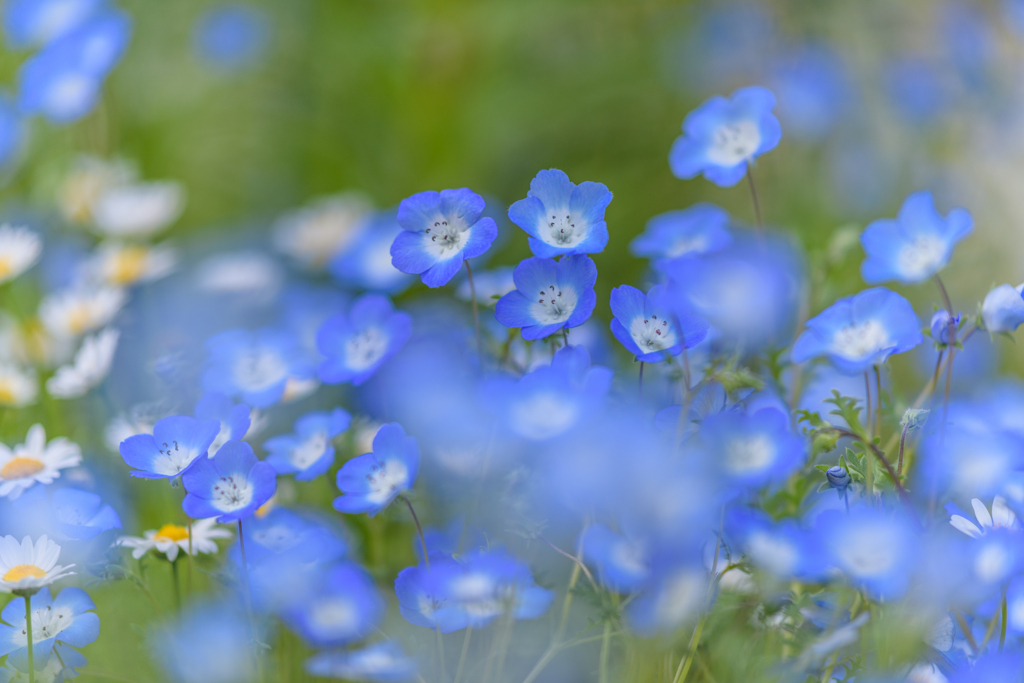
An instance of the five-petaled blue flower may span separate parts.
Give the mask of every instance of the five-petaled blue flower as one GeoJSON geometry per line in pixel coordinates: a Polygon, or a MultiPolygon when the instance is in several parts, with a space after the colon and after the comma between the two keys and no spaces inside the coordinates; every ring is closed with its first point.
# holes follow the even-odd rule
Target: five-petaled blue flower
{"type": "Polygon", "coordinates": [[[481,216],[485,206],[484,199],[467,188],[419,192],[402,201],[399,207],[397,219],[404,231],[397,236],[391,247],[392,264],[403,273],[420,274],[423,283],[430,287],[437,287],[447,284],[461,268],[464,260],[481,255],[488,249],[498,234],[496,222],[491,218],[481,216]]]}
{"type": "Polygon", "coordinates": [[[985,329],[992,334],[1015,331],[1024,321],[1024,284],[1014,287],[1008,284],[1003,284],[990,291],[986,296],[982,305],[982,317],[985,329]]]}
{"type": "Polygon", "coordinates": [[[773,408],[764,408],[750,415],[733,412],[723,412],[706,418],[701,425],[701,438],[715,456],[715,461],[724,476],[730,481],[743,486],[756,487],[784,482],[795,469],[799,468],[804,459],[804,446],[801,438],[790,431],[787,416],[780,410],[773,408]]]}
{"type": "Polygon", "coordinates": [[[922,282],[940,271],[949,261],[956,243],[968,236],[973,230],[973,218],[966,209],[955,207],[944,217],[937,211],[931,192],[921,191],[909,195],[904,201],[896,218],[876,220],[869,224],[861,236],[861,242],[867,257],[861,265],[862,276],[867,283],[874,284],[892,280],[910,284],[922,282]]]}
{"type": "MultiPolygon", "coordinates": [[[[62,590],[55,598],[51,596],[50,589],[46,587],[33,596],[31,601],[33,636],[33,654],[37,665],[48,660],[51,649],[60,643],[80,648],[95,641],[99,637],[100,619],[94,611],[95,605],[82,588],[70,587],[62,590]]],[[[18,597],[8,603],[0,614],[5,624],[0,624],[0,656],[8,655],[11,663],[24,668],[27,664],[27,643],[25,598],[18,597]]]]}
{"type": "Polygon", "coordinates": [[[371,681],[382,683],[401,683],[417,679],[417,663],[403,652],[400,646],[393,641],[380,641],[358,650],[346,651],[330,651],[317,654],[306,661],[306,671],[315,676],[332,678],[371,681]]]}
{"type": "Polygon", "coordinates": [[[217,334],[206,342],[208,357],[202,380],[204,391],[239,397],[246,403],[257,408],[264,408],[291,397],[290,385],[312,379],[314,374],[309,359],[296,336],[285,330],[266,328],[254,331],[236,329],[217,334]]]}
{"type": "Polygon", "coordinates": [[[183,510],[193,519],[216,517],[219,524],[246,519],[276,493],[276,472],[270,464],[258,460],[249,444],[243,441],[229,441],[211,458],[201,458],[182,477],[183,485],[188,492],[183,501],[183,510]]]}
{"type": "Polygon", "coordinates": [[[394,309],[388,298],[377,294],[368,294],[355,301],[347,313],[335,315],[324,322],[317,334],[317,347],[325,359],[319,367],[318,374],[322,381],[333,384],[347,382],[358,385],[366,381],[385,361],[396,353],[406,342],[411,332],[412,320],[408,314],[394,309]]]}
{"type": "Polygon", "coordinates": [[[510,328],[521,328],[523,338],[529,340],[545,338],[563,328],[569,328],[581,325],[589,318],[596,304],[596,295],[594,288],[597,276],[596,264],[589,258],[581,253],[563,258],[557,262],[552,259],[536,257],[525,259],[515,269],[513,277],[517,290],[504,295],[496,304],[495,317],[503,325],[510,328]]]}
{"type": "Polygon", "coordinates": [[[911,305],[904,297],[884,287],[875,287],[838,300],[831,306],[807,322],[805,330],[792,346],[791,358],[794,363],[803,363],[813,358],[826,356],[839,371],[849,374],[865,373],[871,366],[883,364],[890,355],[906,352],[924,341],[920,325],[911,305]]]}
{"type": "Polygon", "coordinates": [[[709,203],[701,202],[686,209],[668,212],[655,216],[648,221],[644,232],[631,241],[630,250],[635,256],[649,258],[655,270],[667,274],[667,269],[674,260],[722,249],[732,243],[732,236],[728,229],[730,217],[724,209],[709,203]]]}
{"type": "Polygon", "coordinates": [[[757,157],[775,148],[782,137],[781,125],[772,112],[776,97],[768,90],[757,85],[736,90],[729,99],[721,96],[712,97],[688,114],[683,123],[683,135],[676,139],[668,157],[673,174],[682,179],[690,179],[701,173],[718,186],[729,187],[739,182],[747,172],[748,165],[757,157]]]}
{"type": "Polygon", "coordinates": [[[119,451],[126,463],[135,469],[131,472],[132,476],[144,478],[170,478],[179,476],[191,469],[197,460],[206,456],[221,428],[218,420],[200,420],[187,416],[172,416],[160,420],[154,425],[153,434],[138,434],[121,441],[119,451]]]}
{"type": "Polygon", "coordinates": [[[630,285],[623,285],[611,291],[610,304],[614,317],[611,323],[611,330],[618,341],[641,362],[658,362],[680,354],[684,348],[691,348],[705,339],[709,325],[703,318],[690,314],[678,314],[672,310],[668,286],[659,284],[651,288],[647,295],[630,285]]]}
{"type": "Polygon", "coordinates": [[[386,609],[386,603],[377,590],[372,578],[361,568],[353,563],[342,561],[331,568],[308,598],[284,610],[281,616],[284,621],[310,644],[319,647],[331,647],[343,645],[363,638],[381,621],[386,609]]]}
{"type": "Polygon", "coordinates": [[[337,408],[329,413],[325,411],[312,412],[296,420],[294,434],[282,435],[267,440],[264,444],[264,448],[269,454],[265,461],[274,467],[278,474],[295,474],[296,480],[306,481],[314,479],[325,473],[334,462],[335,450],[332,444],[332,439],[347,429],[351,421],[350,413],[341,408],[337,408]]]}
{"type": "Polygon", "coordinates": [[[335,509],[344,513],[367,513],[371,518],[385,508],[398,496],[412,488],[418,473],[420,462],[420,451],[416,439],[407,435],[400,424],[390,423],[381,427],[373,440],[373,452],[348,460],[337,473],[337,486],[344,495],[337,497],[333,503],[335,509]]]}
{"type": "Polygon", "coordinates": [[[561,255],[597,253],[603,251],[608,241],[608,232],[604,214],[606,208],[612,199],[612,194],[604,184],[588,181],[575,185],[560,169],[541,170],[532,181],[527,197],[512,204],[508,212],[509,218],[529,235],[530,249],[536,256],[550,258],[561,255]]]}

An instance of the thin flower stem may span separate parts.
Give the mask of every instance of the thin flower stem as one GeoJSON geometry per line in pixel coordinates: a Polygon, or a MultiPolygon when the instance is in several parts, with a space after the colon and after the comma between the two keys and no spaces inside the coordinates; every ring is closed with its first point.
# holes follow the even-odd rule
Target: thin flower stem
{"type": "Polygon", "coordinates": [[[955,610],[954,614],[957,621],[974,654],[977,655],[981,653],[978,645],[970,628],[967,624],[962,612],[955,610]]]}
{"type": "Polygon", "coordinates": [[[475,335],[478,352],[482,363],[483,357],[482,339],[479,320],[478,305],[476,294],[475,284],[471,267],[468,259],[464,260],[470,291],[471,304],[474,322],[475,335]]]}
{"type": "Polygon", "coordinates": [[[893,482],[895,488],[910,510],[913,511],[908,497],[906,491],[900,482],[900,478],[896,473],[884,454],[873,441],[866,441],[865,438],[845,429],[837,429],[840,435],[849,437],[857,440],[866,445],[870,449],[885,468],[890,478],[893,482]]]}
{"type": "Polygon", "coordinates": [[[864,372],[865,388],[866,393],[865,398],[865,430],[869,437],[873,434],[872,421],[872,399],[869,373],[866,371],[864,372]]]}
{"type": "Polygon", "coordinates": [[[243,528],[241,518],[237,522],[241,559],[247,608],[251,622],[253,618],[251,589],[247,564],[247,560],[244,542],[243,528]]]}
{"type": "Polygon", "coordinates": [[[687,649],[688,651],[681,661],[674,677],[672,683],[683,683],[692,665],[695,652],[700,640],[706,619],[706,615],[702,615],[698,622],[692,635],[687,649]]]}
{"type": "Polygon", "coordinates": [[[187,527],[189,541],[188,548],[187,586],[187,592],[191,597],[193,590],[193,521],[190,516],[187,523],[187,527]]]}
{"type": "Polygon", "coordinates": [[[874,431],[874,435],[880,438],[882,434],[881,420],[882,408],[882,399],[880,373],[879,366],[875,364],[874,369],[876,391],[875,394],[875,401],[876,405],[875,410],[874,431]]]}
{"type": "Polygon", "coordinates": [[[604,626],[602,637],[602,643],[599,658],[599,683],[608,683],[608,664],[610,645],[611,623],[607,621],[604,626]]]}
{"type": "Polygon", "coordinates": [[[412,505],[408,498],[405,495],[399,496],[406,504],[411,514],[418,532],[423,551],[425,565],[429,568],[430,564],[429,557],[426,544],[425,539],[420,522],[412,505]]]}
{"type": "Polygon", "coordinates": [[[473,630],[472,626],[467,626],[459,661],[455,674],[454,683],[460,683],[468,654],[468,651],[473,630]]]}
{"type": "Polygon", "coordinates": [[[443,640],[439,625],[436,624],[435,632],[437,637],[438,657],[440,676],[438,680],[444,682],[447,678],[446,670],[445,653],[443,640]]]}
{"type": "Polygon", "coordinates": [[[33,650],[33,633],[31,607],[31,595],[25,595],[26,625],[27,646],[28,668],[28,677],[29,683],[35,683],[34,653],[33,650]]]}
{"type": "Polygon", "coordinates": [[[643,384],[644,362],[640,361],[638,389],[639,396],[642,398],[643,394],[643,384]]]}
{"type": "Polygon", "coordinates": [[[171,568],[173,587],[176,607],[177,611],[181,612],[181,593],[180,582],[177,559],[174,561],[170,562],[171,568]]]}
{"type": "Polygon", "coordinates": [[[597,589],[597,584],[589,570],[581,560],[559,548],[542,536],[539,536],[541,540],[554,550],[568,559],[578,565],[579,569],[585,574],[588,580],[595,589],[597,589]]]}
{"type": "Polygon", "coordinates": [[[910,426],[909,422],[903,426],[900,438],[899,445],[898,462],[896,471],[898,476],[902,476],[906,437],[910,426]]]}
{"type": "Polygon", "coordinates": [[[940,425],[940,435],[944,436],[950,395],[953,366],[953,361],[955,353],[956,333],[956,324],[954,320],[954,313],[950,298],[940,276],[936,273],[934,276],[934,280],[939,290],[949,316],[949,330],[948,357],[947,361],[945,391],[943,404],[942,421],[940,425]]]}
{"type": "Polygon", "coordinates": [[[569,346],[568,337],[568,332],[567,328],[563,327],[561,331],[562,331],[563,341],[563,348],[567,347],[569,346]]]}
{"type": "Polygon", "coordinates": [[[763,232],[764,228],[764,223],[761,205],[757,188],[753,173],[753,165],[748,159],[746,176],[751,195],[755,218],[756,226],[759,232],[763,232]]]}
{"type": "Polygon", "coordinates": [[[1001,619],[1000,636],[998,650],[1001,655],[1005,644],[1007,628],[1007,618],[1008,614],[1007,599],[1007,591],[1005,586],[1002,593],[1001,606],[1001,619]]]}

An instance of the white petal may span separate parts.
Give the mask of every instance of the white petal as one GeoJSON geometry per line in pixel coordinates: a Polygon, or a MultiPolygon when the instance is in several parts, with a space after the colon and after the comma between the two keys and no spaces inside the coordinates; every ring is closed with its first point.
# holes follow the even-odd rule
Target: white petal
{"type": "Polygon", "coordinates": [[[991,516],[988,510],[980,500],[974,497],[971,502],[977,519],[981,526],[984,527],[991,528],[993,525],[991,516]]]}
{"type": "Polygon", "coordinates": [[[963,517],[958,515],[953,515],[950,520],[951,525],[958,530],[974,538],[980,538],[983,534],[982,532],[975,524],[963,517]]]}
{"type": "Polygon", "coordinates": [[[1015,515],[1011,509],[1007,506],[1005,499],[1000,496],[996,496],[993,501],[992,510],[993,521],[996,526],[1007,528],[1014,526],[1015,522],[1015,515]]]}

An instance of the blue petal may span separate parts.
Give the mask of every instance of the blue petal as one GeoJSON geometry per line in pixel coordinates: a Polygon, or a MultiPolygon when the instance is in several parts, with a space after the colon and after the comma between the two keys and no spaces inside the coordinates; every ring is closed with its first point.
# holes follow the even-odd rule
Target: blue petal
{"type": "Polygon", "coordinates": [[[430,252],[425,243],[431,241],[431,236],[423,232],[416,232],[405,230],[397,236],[391,246],[390,251],[392,258],[392,265],[403,273],[418,274],[425,272],[437,263],[438,256],[430,252]]]}
{"type": "Polygon", "coordinates": [[[529,196],[538,198],[547,210],[564,208],[568,208],[574,185],[563,171],[555,169],[541,170],[531,182],[529,196]]]}

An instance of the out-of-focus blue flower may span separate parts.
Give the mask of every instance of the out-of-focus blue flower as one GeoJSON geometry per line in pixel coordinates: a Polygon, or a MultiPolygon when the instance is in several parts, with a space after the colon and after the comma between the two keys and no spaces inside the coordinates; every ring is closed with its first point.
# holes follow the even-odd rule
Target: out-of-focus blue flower
{"type": "Polygon", "coordinates": [[[872,284],[893,280],[909,284],[921,282],[933,276],[949,262],[956,244],[973,231],[973,218],[965,208],[953,208],[944,218],[936,209],[931,192],[921,191],[910,195],[904,200],[896,219],[878,219],[869,224],[861,236],[861,242],[867,257],[862,264],[861,272],[865,281],[872,284]]]}
{"type": "Polygon", "coordinates": [[[417,668],[415,661],[406,656],[399,645],[392,641],[384,641],[367,646],[363,649],[346,652],[328,652],[315,655],[306,661],[306,671],[312,675],[333,678],[384,683],[402,683],[416,678],[417,668]]]}
{"type": "Polygon", "coordinates": [[[203,421],[218,420],[220,427],[219,432],[209,447],[208,452],[215,454],[223,444],[230,440],[241,440],[246,436],[252,424],[252,410],[246,404],[236,404],[229,398],[223,394],[213,392],[203,395],[197,403],[194,412],[196,418],[203,421]]]}
{"type": "Polygon", "coordinates": [[[749,509],[734,509],[729,511],[726,520],[727,535],[734,541],[733,550],[740,550],[756,566],[781,579],[798,578],[812,579],[823,572],[820,550],[812,535],[799,527],[791,520],[773,522],[769,516],[757,510],[749,509]]]}
{"type": "Polygon", "coordinates": [[[720,186],[729,187],[739,182],[747,172],[747,167],[757,157],[775,148],[782,137],[781,125],[772,112],[775,105],[775,97],[767,88],[752,86],[736,90],[729,98],[714,96],[689,113],[683,123],[683,135],[676,139],[670,152],[669,161],[673,174],[682,179],[690,179],[701,173],[709,180],[720,186]]]}
{"type": "Polygon", "coordinates": [[[339,512],[357,514],[365,512],[372,517],[385,508],[398,496],[412,488],[418,474],[420,462],[420,450],[415,438],[406,435],[405,431],[397,422],[381,426],[373,441],[373,452],[358,456],[346,462],[338,472],[336,484],[344,495],[335,499],[333,505],[339,512]]]}
{"type": "Polygon", "coordinates": [[[309,599],[283,611],[282,619],[312,647],[331,647],[343,645],[363,638],[382,620],[386,607],[385,601],[378,592],[370,576],[358,566],[349,562],[342,562],[333,567],[324,577],[323,582],[309,599]]]}
{"type": "Polygon", "coordinates": [[[805,449],[802,439],[790,431],[787,416],[779,410],[767,408],[750,415],[729,412],[707,417],[702,424],[701,436],[724,475],[738,484],[751,487],[781,483],[803,463],[805,449]]]}
{"type": "Polygon", "coordinates": [[[246,683],[256,676],[252,644],[252,630],[243,612],[234,604],[205,602],[190,607],[172,623],[161,627],[150,640],[151,648],[167,674],[175,683],[246,683]]]}
{"type": "Polygon", "coordinates": [[[217,517],[220,524],[248,518],[276,492],[276,474],[272,466],[257,459],[251,447],[245,441],[229,441],[211,458],[199,458],[195,463],[182,477],[182,482],[188,492],[183,502],[183,509],[193,520],[217,517]]]}
{"type": "MultiPolygon", "coordinates": [[[[55,522],[60,534],[69,539],[78,540],[90,540],[106,530],[121,528],[121,520],[116,511],[109,505],[104,504],[100,496],[93,493],[72,488],[66,488],[53,491],[51,502],[55,522]]],[[[40,492],[45,491],[40,487],[35,487],[40,492]]]]}
{"type": "Polygon", "coordinates": [[[831,306],[807,322],[805,330],[795,342],[791,352],[792,362],[800,364],[818,357],[826,356],[838,370],[850,374],[865,372],[873,366],[882,364],[893,354],[906,352],[924,341],[918,320],[909,301],[885,287],[875,287],[838,300],[831,306]]]}
{"type": "Polygon", "coordinates": [[[418,193],[402,201],[399,207],[397,219],[403,230],[395,239],[390,250],[393,265],[402,272],[421,275],[421,280],[429,287],[437,287],[447,284],[462,267],[463,261],[483,254],[497,236],[497,225],[491,217],[481,217],[485,206],[484,199],[467,188],[457,190],[429,191],[418,193]]]}
{"type": "Polygon", "coordinates": [[[962,666],[950,673],[947,683],[993,683],[997,681],[1014,681],[1020,678],[1024,672],[1024,657],[1019,653],[992,653],[983,654],[973,663],[965,662],[962,666]]]}
{"type": "Polygon", "coordinates": [[[430,566],[422,563],[417,566],[404,568],[398,575],[394,584],[401,614],[409,623],[446,633],[462,629],[469,625],[469,618],[461,603],[456,602],[449,595],[436,592],[444,584],[436,575],[460,571],[461,567],[451,555],[437,551],[428,546],[430,553],[430,566]]]}
{"type": "Polygon", "coordinates": [[[203,390],[241,398],[246,403],[257,408],[265,408],[291,397],[291,384],[310,380],[313,376],[313,367],[295,336],[286,331],[270,327],[254,331],[238,329],[226,331],[212,337],[205,344],[208,355],[202,379],[203,390]]]}
{"type": "Polygon", "coordinates": [[[1003,0],[1001,4],[1003,16],[1006,20],[1006,24],[1013,32],[1017,34],[1018,39],[1024,38],[1024,0],[1003,0]]]}
{"type": "Polygon", "coordinates": [[[715,89],[739,82],[747,82],[763,70],[766,55],[771,53],[777,40],[777,29],[771,8],[754,2],[738,0],[689,6],[694,11],[685,33],[672,38],[675,49],[669,51],[670,63],[667,68],[686,70],[682,75],[687,85],[699,90],[715,89]]]}
{"type": "Polygon", "coordinates": [[[892,198],[900,171],[897,160],[880,148],[881,144],[871,138],[873,129],[865,128],[848,130],[844,127],[829,144],[826,152],[831,201],[839,208],[865,218],[872,218],[887,207],[892,198]],[[849,191],[855,187],[857,192],[849,191]]]}
{"type": "Polygon", "coordinates": [[[314,479],[325,473],[334,462],[335,450],[331,441],[348,428],[351,422],[351,415],[342,408],[336,408],[331,412],[321,411],[308,413],[296,421],[293,434],[278,436],[264,442],[263,447],[269,454],[265,461],[272,466],[279,475],[288,474],[295,474],[296,480],[305,481],[314,479]]]}
{"type": "Polygon", "coordinates": [[[196,54],[205,62],[214,67],[226,70],[234,70],[256,63],[265,52],[271,32],[271,24],[264,12],[251,4],[231,3],[208,9],[197,21],[193,33],[193,44],[196,54]]]}
{"type": "Polygon", "coordinates": [[[551,258],[562,255],[597,253],[603,251],[608,241],[608,232],[604,214],[606,208],[612,199],[612,194],[604,184],[588,181],[575,186],[564,172],[556,169],[541,170],[532,181],[527,197],[512,204],[508,213],[510,219],[528,234],[531,251],[538,257],[551,258]]]}
{"type": "Polygon", "coordinates": [[[121,441],[120,453],[125,462],[133,469],[131,476],[145,478],[173,478],[187,472],[198,460],[207,455],[210,447],[220,430],[220,423],[213,420],[200,420],[187,416],[171,416],[160,420],[154,425],[152,434],[138,434],[121,441]]]}
{"type": "Polygon", "coordinates": [[[627,610],[630,626],[643,635],[673,632],[683,624],[695,618],[704,607],[708,589],[708,575],[696,562],[680,562],[670,559],[655,563],[651,579],[647,587],[627,610]]]}
{"type": "Polygon", "coordinates": [[[0,91],[0,167],[10,166],[17,158],[25,138],[25,123],[20,112],[12,98],[5,92],[0,91]]]}
{"type": "Polygon", "coordinates": [[[990,291],[986,296],[982,305],[982,318],[986,330],[993,334],[1014,331],[1024,322],[1024,284],[1017,287],[1013,287],[1007,284],[1002,284],[990,291]]]}
{"type": "Polygon", "coordinates": [[[26,61],[19,72],[20,109],[26,113],[39,113],[56,123],[69,123],[82,117],[90,111],[98,99],[103,79],[120,58],[130,38],[131,21],[126,13],[111,9],[98,14],[26,61]]]}
{"type": "Polygon", "coordinates": [[[645,296],[642,291],[628,285],[623,285],[611,290],[610,305],[614,317],[611,323],[611,331],[618,341],[640,361],[651,363],[666,360],[681,353],[684,348],[690,348],[701,342],[707,334],[708,324],[704,319],[694,315],[677,315],[673,310],[669,289],[666,285],[654,285],[645,296]]]}
{"type": "MultiPolygon", "coordinates": [[[[91,611],[97,608],[88,595],[80,588],[70,587],[63,589],[54,599],[49,588],[44,588],[34,595],[31,600],[33,635],[33,654],[37,664],[47,661],[53,648],[60,643],[75,647],[83,647],[95,641],[99,636],[100,620],[97,614],[91,611]]],[[[26,668],[28,651],[27,644],[25,598],[19,596],[7,603],[0,616],[5,623],[0,625],[0,655],[9,655],[9,661],[22,669],[26,668]]]]}
{"type": "MultiPolygon", "coordinates": [[[[342,557],[346,551],[346,544],[329,526],[314,518],[286,508],[275,507],[266,514],[255,515],[243,528],[248,562],[259,563],[263,557],[284,554],[295,556],[302,562],[331,562],[342,557]]],[[[235,544],[230,551],[233,558],[240,563],[240,549],[235,544]]]]}
{"type": "Polygon", "coordinates": [[[317,347],[316,336],[323,323],[332,316],[348,308],[353,298],[349,293],[329,285],[312,285],[301,282],[288,285],[282,294],[280,304],[282,325],[294,334],[311,362],[318,363],[323,359],[317,347]]]}
{"type": "Polygon", "coordinates": [[[914,56],[905,56],[895,60],[887,66],[883,74],[883,87],[895,110],[908,124],[917,126],[930,124],[936,121],[948,108],[952,100],[951,88],[941,67],[922,57],[914,56]]]}
{"type": "Polygon", "coordinates": [[[974,586],[962,592],[966,596],[975,591],[980,595],[989,597],[1011,578],[1020,572],[1024,558],[1021,553],[1019,535],[1005,529],[993,529],[969,545],[970,561],[974,586]]]}
{"type": "Polygon", "coordinates": [[[957,313],[955,317],[950,316],[949,312],[944,309],[939,309],[933,315],[930,322],[930,335],[935,342],[944,345],[948,345],[951,341],[956,339],[956,331],[958,330],[961,320],[961,314],[957,313]],[[952,335],[950,331],[950,324],[952,318],[952,335]]]}
{"type": "Polygon", "coordinates": [[[975,5],[957,0],[948,0],[939,7],[939,37],[953,65],[959,73],[961,80],[969,87],[976,88],[984,85],[986,70],[996,56],[999,40],[994,28],[989,22],[985,12],[975,5]]]}
{"type": "Polygon", "coordinates": [[[395,354],[406,342],[411,332],[412,320],[408,314],[401,311],[395,311],[389,299],[381,295],[369,294],[356,300],[348,311],[329,318],[322,326],[317,334],[317,347],[325,358],[318,370],[319,379],[327,383],[350,382],[358,386],[367,380],[384,362],[395,354]]]}
{"type": "Polygon", "coordinates": [[[898,598],[907,590],[916,554],[918,534],[911,523],[898,513],[891,514],[872,508],[862,506],[852,507],[849,514],[836,511],[823,512],[817,519],[817,538],[825,549],[831,564],[843,571],[854,585],[864,587],[873,598],[888,600],[898,598]]]}
{"type": "Polygon", "coordinates": [[[722,249],[732,243],[732,236],[728,229],[730,218],[725,210],[713,204],[702,202],[685,209],[663,213],[653,217],[646,224],[645,231],[631,241],[630,250],[633,255],[650,259],[654,268],[660,272],[666,272],[668,268],[667,262],[677,259],[722,249]]]}
{"type": "Polygon", "coordinates": [[[525,259],[515,269],[513,276],[517,290],[504,295],[496,304],[495,317],[501,324],[511,328],[520,328],[523,338],[529,340],[541,339],[555,333],[561,329],[579,326],[589,318],[596,304],[595,286],[597,275],[596,264],[582,253],[556,260],[537,257],[525,259]]]}
{"type": "Polygon", "coordinates": [[[106,4],[108,0],[10,0],[2,5],[2,15],[4,36],[9,47],[17,50],[33,47],[40,47],[71,32],[87,20],[106,4]]]}
{"type": "Polygon", "coordinates": [[[919,487],[917,491],[931,495],[945,492],[955,496],[985,498],[1003,493],[1002,488],[1012,472],[1019,470],[1024,462],[1024,450],[1018,436],[986,427],[981,430],[958,424],[947,427],[944,434],[936,434],[926,437],[922,444],[919,465],[925,484],[919,487]]]}
{"type": "Polygon", "coordinates": [[[842,59],[832,48],[822,44],[803,46],[784,56],[770,77],[772,91],[777,95],[779,116],[785,127],[797,139],[815,141],[822,139],[839,123],[851,100],[851,85],[842,59]]]}
{"type": "Polygon", "coordinates": [[[391,246],[404,230],[397,220],[396,210],[376,212],[368,219],[352,242],[332,257],[327,266],[330,273],[342,285],[350,288],[395,295],[404,291],[413,281],[413,276],[398,269],[392,263],[391,246]]]}
{"type": "Polygon", "coordinates": [[[516,381],[508,377],[493,378],[484,382],[480,389],[483,399],[516,436],[533,440],[546,440],[565,433],[597,408],[610,387],[613,373],[610,369],[599,366],[591,366],[589,354],[584,347],[568,346],[556,352],[550,366],[539,368],[516,381]]]}
{"type": "Polygon", "coordinates": [[[649,544],[642,538],[629,536],[615,532],[600,523],[590,524],[582,533],[580,543],[584,559],[597,568],[597,574],[604,585],[617,592],[628,593],[639,589],[645,584],[651,573],[649,544]]]}

